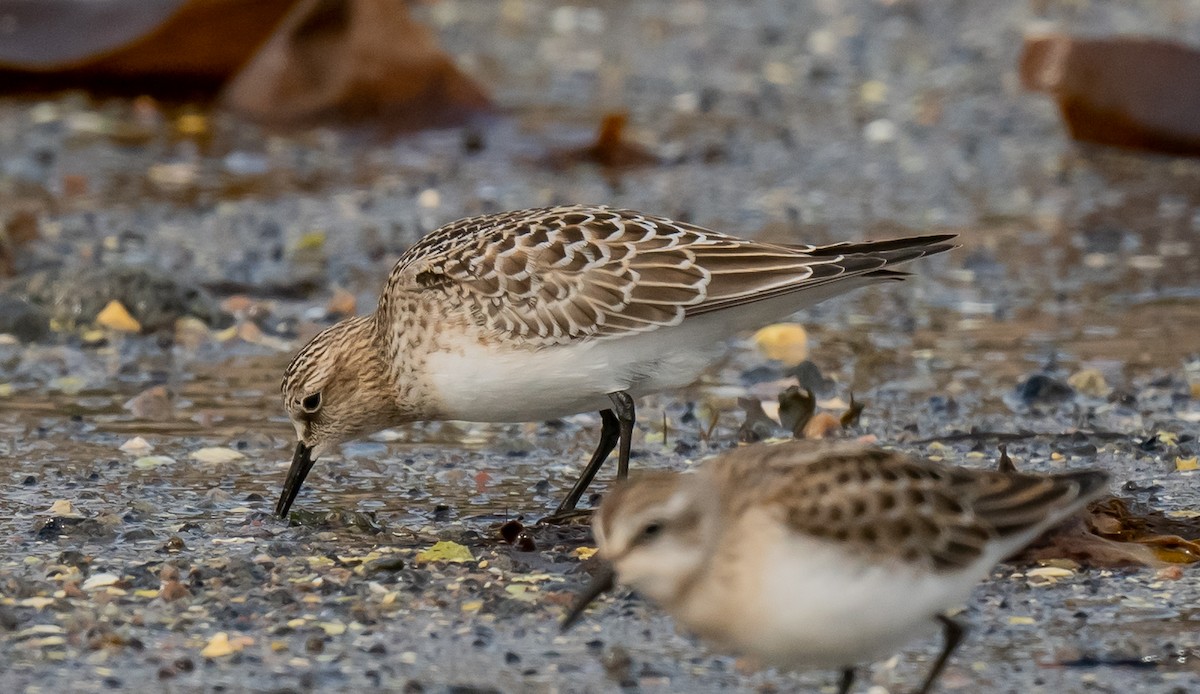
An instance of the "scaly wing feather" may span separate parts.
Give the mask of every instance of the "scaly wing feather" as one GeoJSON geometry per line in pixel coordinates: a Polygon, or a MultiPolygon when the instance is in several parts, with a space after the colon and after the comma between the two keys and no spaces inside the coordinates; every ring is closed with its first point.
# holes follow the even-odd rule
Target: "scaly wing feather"
{"type": "Polygon", "coordinates": [[[895,280],[899,275],[883,267],[949,249],[951,236],[932,236],[870,244],[839,244],[831,247],[787,246],[747,241],[692,225],[631,211],[592,206],[562,206],[467,218],[443,227],[418,242],[398,261],[385,291],[385,300],[393,293],[435,291],[449,293],[480,328],[536,346],[618,337],[679,324],[686,316],[718,311],[860,275],[895,280]]]}

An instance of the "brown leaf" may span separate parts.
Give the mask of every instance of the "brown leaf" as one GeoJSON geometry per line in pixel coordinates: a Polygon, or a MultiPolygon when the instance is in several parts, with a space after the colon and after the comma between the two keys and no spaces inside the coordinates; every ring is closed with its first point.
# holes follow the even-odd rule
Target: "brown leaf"
{"type": "Polygon", "coordinates": [[[79,0],[62,2],[5,4],[16,28],[0,44],[0,81],[5,91],[52,90],[81,86],[96,91],[130,94],[155,93],[213,94],[266,40],[295,0],[166,0],[149,4],[141,0],[107,0],[103,3],[79,0]]]}
{"type": "Polygon", "coordinates": [[[1050,93],[1055,97],[1072,139],[1119,147],[1200,156],[1200,93],[1195,88],[1195,75],[1200,73],[1200,51],[1181,44],[1141,37],[1119,37],[1086,39],[1058,34],[1027,37],[1020,59],[1020,78],[1025,89],[1050,93]]]}
{"type": "Polygon", "coordinates": [[[1107,567],[1137,565],[1160,567],[1170,564],[1188,564],[1200,561],[1200,543],[1185,538],[1200,538],[1200,522],[1195,519],[1173,519],[1153,509],[1134,513],[1124,499],[1109,497],[1092,503],[1084,513],[1047,532],[1037,541],[1017,555],[1018,560],[1040,560],[1060,558],[1070,558],[1095,567],[1107,567]]]}
{"type": "Polygon", "coordinates": [[[277,126],[299,126],[325,121],[375,121],[397,131],[458,124],[491,108],[490,100],[482,88],[458,69],[451,57],[440,48],[434,33],[411,17],[407,4],[390,0],[301,0],[290,11],[272,37],[228,85],[221,99],[232,109],[254,120],[277,126]]]}

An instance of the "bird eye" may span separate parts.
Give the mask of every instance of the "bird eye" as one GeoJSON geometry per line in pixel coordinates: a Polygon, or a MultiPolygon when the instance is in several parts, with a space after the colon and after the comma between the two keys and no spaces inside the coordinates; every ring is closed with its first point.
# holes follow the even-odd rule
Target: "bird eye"
{"type": "Polygon", "coordinates": [[[318,392],[306,396],[301,402],[301,406],[306,413],[314,413],[321,407],[321,394],[318,392]]]}
{"type": "Polygon", "coordinates": [[[644,543],[652,540],[660,534],[663,528],[663,523],[655,521],[644,526],[637,539],[638,544],[644,543]]]}

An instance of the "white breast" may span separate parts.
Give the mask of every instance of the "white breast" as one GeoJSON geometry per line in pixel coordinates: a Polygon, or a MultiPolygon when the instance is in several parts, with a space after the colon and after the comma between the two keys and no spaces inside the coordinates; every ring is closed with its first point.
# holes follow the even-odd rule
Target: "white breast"
{"type": "Polygon", "coordinates": [[[895,652],[909,641],[936,634],[935,616],[961,604],[987,572],[993,557],[982,559],[977,565],[959,573],[928,573],[897,561],[880,563],[841,550],[831,543],[786,532],[777,524],[756,522],[746,526],[757,528],[760,536],[747,539],[748,548],[737,557],[743,566],[714,571],[677,615],[684,624],[730,649],[759,657],[769,664],[786,669],[840,668],[877,660],[895,652]]]}
{"type": "Polygon", "coordinates": [[[688,335],[672,335],[681,329],[668,329],[621,339],[551,347],[538,350],[486,347],[477,340],[462,339],[461,343],[427,355],[426,374],[445,419],[496,422],[538,421],[612,407],[607,394],[623,390],[635,397],[691,384],[723,348],[715,339],[693,339],[688,335]]]}

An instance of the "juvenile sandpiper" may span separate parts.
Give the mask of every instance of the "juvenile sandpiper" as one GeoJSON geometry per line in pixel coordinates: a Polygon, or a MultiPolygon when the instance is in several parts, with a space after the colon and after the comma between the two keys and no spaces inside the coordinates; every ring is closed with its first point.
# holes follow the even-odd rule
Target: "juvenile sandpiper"
{"type": "Polygon", "coordinates": [[[605,459],[619,443],[618,480],[627,475],[637,396],[691,384],[718,353],[724,338],[781,318],[824,299],[869,284],[907,277],[892,266],[954,248],[949,234],[814,246],[754,242],[640,212],[575,204],[467,218],[438,229],[410,248],[396,263],[373,314],[348,319],[321,332],[288,365],[282,383],[283,402],[299,439],[275,512],[285,517],[314,461],[340,443],[406,422],[440,420],[515,422],[551,419],[588,411],[600,411],[600,442],[568,495],[550,518],[570,516],[605,459]]]}
{"type": "Polygon", "coordinates": [[[716,645],[783,669],[840,668],[842,694],[853,684],[855,665],[884,657],[939,624],[945,644],[918,692],[928,692],[966,630],[944,613],[961,604],[997,564],[1107,490],[1107,474],[1090,470],[1051,475],[1007,473],[943,466],[895,452],[852,443],[824,444],[804,441],[743,447],[702,464],[695,473],[644,472],[612,487],[592,520],[600,558],[605,562],[563,621],[566,630],[596,597],[618,581],[661,606],[680,623],[716,645]]]}

